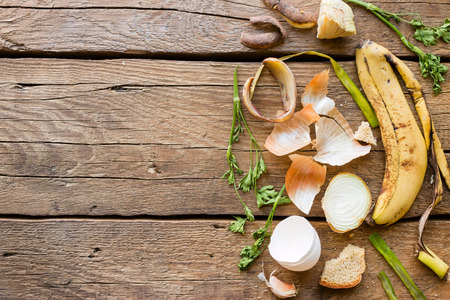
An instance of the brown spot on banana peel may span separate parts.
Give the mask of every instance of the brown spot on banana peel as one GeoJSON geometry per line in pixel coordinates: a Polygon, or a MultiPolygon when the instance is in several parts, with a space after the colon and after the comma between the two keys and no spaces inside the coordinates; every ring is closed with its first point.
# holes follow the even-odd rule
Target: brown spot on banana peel
{"type": "Polygon", "coordinates": [[[374,224],[373,215],[373,211],[376,203],[387,205],[395,190],[398,174],[398,167],[393,167],[399,165],[399,155],[392,155],[398,152],[398,142],[395,135],[394,127],[381,97],[377,90],[373,81],[370,67],[367,58],[362,49],[363,46],[372,42],[366,41],[358,46],[356,52],[356,61],[358,69],[358,75],[367,97],[375,112],[379,121],[383,144],[385,149],[386,157],[386,167],[382,187],[377,201],[374,203],[370,213],[365,221],[372,225],[374,224]]]}
{"type": "Polygon", "coordinates": [[[263,0],[262,2],[268,7],[280,14],[290,25],[296,28],[303,29],[312,28],[316,24],[317,20],[317,16],[311,12],[307,12],[292,5],[282,0],[263,0]]]}
{"type": "MultiPolygon", "coordinates": [[[[396,151],[390,155],[386,155],[386,169],[395,173],[400,172],[396,175],[387,173],[385,179],[389,177],[394,178],[395,185],[383,185],[390,182],[384,180],[382,185],[386,188],[379,196],[373,217],[378,224],[389,224],[394,222],[404,215],[412,203],[420,186],[415,184],[413,189],[405,189],[409,182],[422,182],[425,174],[426,166],[426,147],[418,127],[412,120],[414,120],[412,113],[408,113],[409,108],[400,86],[393,71],[390,67],[384,55],[383,48],[375,43],[365,43],[361,49],[364,49],[363,56],[357,54],[357,62],[358,68],[363,67],[365,71],[370,70],[369,76],[372,82],[372,87],[375,83],[374,93],[381,97],[383,103],[379,103],[378,110],[382,109],[382,111],[388,110],[388,113],[384,112],[385,120],[385,127],[389,129],[392,136],[395,127],[395,138],[398,144],[392,147],[398,147],[396,151]],[[414,152],[410,154],[409,150],[411,146],[415,147],[414,152]],[[416,157],[420,157],[417,163],[413,161],[416,157]],[[362,60],[365,55],[368,60],[362,60]],[[366,63],[370,68],[365,67],[366,63]],[[394,163],[398,159],[398,164],[394,163]]],[[[388,142],[387,135],[382,143],[388,142]]],[[[361,82],[365,90],[368,87],[361,82]]],[[[383,128],[381,121],[380,128],[383,128]]]]}
{"type": "Polygon", "coordinates": [[[256,17],[251,17],[250,21],[252,25],[260,27],[270,27],[271,31],[258,33],[254,32],[243,32],[241,35],[241,43],[246,46],[252,48],[265,49],[269,48],[274,47],[282,43],[284,39],[287,35],[286,31],[278,20],[270,16],[258,16],[256,17]],[[273,31],[274,28],[277,31],[273,31]]]}
{"type": "Polygon", "coordinates": [[[448,187],[450,187],[450,170],[440,141],[435,130],[427,103],[420,84],[415,76],[403,61],[391,53],[385,55],[388,62],[392,65],[394,65],[401,76],[407,88],[414,103],[422,125],[422,128],[427,147],[430,151],[430,143],[433,142],[433,148],[436,158],[438,167],[448,187]]]}

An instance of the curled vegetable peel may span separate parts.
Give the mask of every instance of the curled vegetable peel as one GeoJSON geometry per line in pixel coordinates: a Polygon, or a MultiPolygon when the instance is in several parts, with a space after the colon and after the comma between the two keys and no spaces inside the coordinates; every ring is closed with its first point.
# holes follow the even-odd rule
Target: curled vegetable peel
{"type": "Polygon", "coordinates": [[[282,0],[263,0],[263,3],[270,8],[278,13],[293,27],[301,29],[305,29],[313,27],[316,23],[317,18],[313,13],[307,12],[303,10],[293,6],[290,4],[282,0]]]}
{"type": "MultiPolygon", "coordinates": [[[[264,116],[256,109],[251,100],[253,95],[254,76],[249,78],[244,85],[242,95],[244,104],[252,115],[262,120],[272,122],[283,122],[289,120],[292,116],[296,107],[297,91],[296,82],[293,74],[289,67],[282,61],[276,58],[268,58],[263,61],[262,67],[266,67],[271,73],[280,85],[282,99],[284,110],[282,114],[274,118],[269,118],[264,116]]],[[[257,79],[259,76],[259,69],[257,73],[257,79]]]]}
{"type": "Polygon", "coordinates": [[[252,25],[260,27],[263,26],[269,26],[278,30],[274,31],[269,31],[260,33],[246,32],[241,33],[241,43],[246,46],[252,48],[267,49],[281,44],[286,36],[286,31],[283,27],[278,20],[270,16],[259,16],[255,17],[251,17],[250,21],[252,25]]]}
{"type": "Polygon", "coordinates": [[[312,104],[315,110],[324,117],[317,121],[315,125],[316,131],[316,139],[313,143],[317,153],[314,159],[319,162],[334,165],[342,165],[347,163],[355,158],[365,155],[370,152],[371,146],[361,146],[353,137],[353,132],[347,121],[339,111],[335,107],[335,102],[326,96],[329,77],[327,69],[314,77],[306,87],[302,99],[302,105],[312,104]]]}

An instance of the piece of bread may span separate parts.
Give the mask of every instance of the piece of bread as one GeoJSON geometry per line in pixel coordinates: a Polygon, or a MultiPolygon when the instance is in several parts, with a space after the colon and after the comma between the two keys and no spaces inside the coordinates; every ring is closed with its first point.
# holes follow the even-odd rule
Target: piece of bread
{"type": "Polygon", "coordinates": [[[367,122],[362,121],[361,124],[358,129],[354,134],[353,138],[357,140],[365,142],[376,146],[377,144],[377,142],[373,135],[372,130],[371,132],[370,124],[367,122]]]}
{"type": "Polygon", "coordinates": [[[365,270],[365,263],[364,256],[365,252],[363,248],[349,244],[340,254],[338,258],[332,259],[326,262],[320,279],[319,284],[323,286],[336,289],[349,288],[353,287],[360,283],[362,275],[365,270]]]}

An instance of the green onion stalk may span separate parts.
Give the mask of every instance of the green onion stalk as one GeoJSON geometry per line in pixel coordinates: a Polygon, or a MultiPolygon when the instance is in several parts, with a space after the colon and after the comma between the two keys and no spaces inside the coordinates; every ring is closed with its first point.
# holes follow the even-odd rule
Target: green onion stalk
{"type": "Polygon", "coordinates": [[[420,290],[413,281],[404,267],[395,254],[388,246],[380,236],[378,233],[373,233],[369,238],[369,239],[373,245],[380,253],[385,259],[402,281],[415,300],[421,299],[425,300],[426,298],[420,290]]]}
{"type": "Polygon", "coordinates": [[[387,295],[390,300],[396,300],[398,299],[396,295],[392,285],[389,279],[383,270],[378,275],[382,283],[382,285],[387,295]]]}

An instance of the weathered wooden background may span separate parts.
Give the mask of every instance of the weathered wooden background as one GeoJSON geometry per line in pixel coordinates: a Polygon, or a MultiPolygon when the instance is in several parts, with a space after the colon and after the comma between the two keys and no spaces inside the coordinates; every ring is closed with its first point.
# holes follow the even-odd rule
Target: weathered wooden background
{"type": "MultiPolygon", "coordinates": [[[[249,271],[240,273],[236,267],[241,249],[253,241],[250,235],[233,234],[226,229],[233,216],[244,212],[233,191],[221,177],[227,166],[225,157],[232,114],[232,72],[238,63],[240,85],[257,69],[260,59],[306,50],[314,50],[334,55],[357,83],[354,49],[359,42],[369,38],[383,45],[405,60],[415,73],[420,74],[417,61],[392,32],[367,11],[353,6],[358,34],[344,39],[324,41],[315,38],[316,30],[295,30],[259,1],[173,1],[62,0],[22,1],[0,1],[0,299],[252,299],[273,297],[256,277],[262,260],[268,269],[280,269],[280,279],[299,285],[299,299],[382,299],[385,295],[376,273],[385,270],[392,281],[399,297],[407,299],[410,295],[384,260],[369,243],[368,236],[378,230],[397,254],[417,284],[429,299],[450,298],[450,284],[441,281],[414,257],[418,218],[431,201],[432,191],[429,173],[415,203],[404,219],[388,228],[375,228],[364,225],[353,232],[354,236],[333,233],[326,223],[320,204],[323,190],[318,196],[309,216],[322,241],[322,256],[317,266],[308,272],[294,273],[280,267],[265,253],[249,271]],[[320,287],[318,281],[325,261],[336,256],[349,243],[365,247],[367,269],[360,285],[350,290],[338,291],[320,287]],[[285,44],[266,51],[256,51],[243,47],[239,41],[240,33],[248,28],[248,17],[263,14],[278,17],[289,32],[285,44]]],[[[380,189],[384,171],[384,152],[381,142],[367,155],[341,167],[328,167],[327,179],[342,171],[354,172],[366,181],[375,200],[380,189]]],[[[426,231],[426,241],[445,261],[450,262],[450,193],[446,187],[443,202],[434,211],[426,231]]],[[[420,78],[446,155],[450,160],[450,78],[448,74],[441,95],[433,97],[430,80],[420,78]]],[[[450,14],[449,0],[420,0],[386,1],[373,2],[390,11],[420,12],[425,22],[437,26],[450,14]]],[[[355,130],[364,116],[331,71],[329,94],[355,130]]],[[[330,67],[328,62],[312,57],[302,57],[289,63],[297,79],[299,95],[314,75],[330,67]]],[[[268,171],[261,183],[281,187],[290,161],[265,153],[268,171]]],[[[279,106],[276,100],[279,92],[273,81],[266,75],[256,97],[271,112],[279,106]]],[[[257,216],[258,221],[246,227],[248,234],[264,222],[270,208],[258,209],[252,195],[244,195],[244,199],[257,216]]],[[[261,145],[273,126],[247,116],[251,128],[261,145]]],[[[450,46],[442,42],[426,50],[441,55],[444,62],[450,67],[450,46]]],[[[286,216],[301,213],[293,204],[277,208],[275,224],[286,216]]],[[[234,147],[239,161],[247,162],[248,146],[244,139],[234,147]]],[[[291,0],[301,8],[317,12],[319,1],[291,0]]],[[[410,38],[413,31],[400,25],[410,38]]],[[[373,132],[380,141],[379,128],[373,132]]]]}

